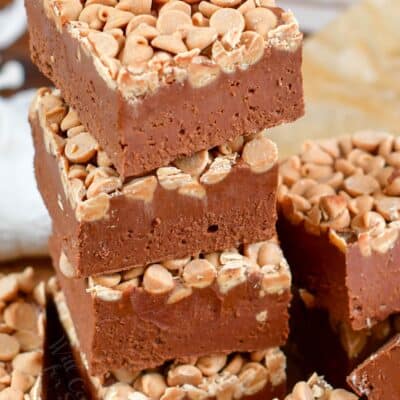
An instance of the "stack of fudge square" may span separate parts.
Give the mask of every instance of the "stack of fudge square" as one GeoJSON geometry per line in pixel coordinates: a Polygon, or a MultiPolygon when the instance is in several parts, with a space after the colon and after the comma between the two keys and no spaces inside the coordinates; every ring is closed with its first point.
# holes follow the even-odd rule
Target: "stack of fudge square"
{"type": "Polygon", "coordinates": [[[35,148],[35,168],[38,186],[52,218],[53,230],[49,245],[58,283],[53,292],[60,318],[69,337],[75,357],[94,399],[255,399],[269,400],[285,396],[286,360],[281,348],[288,338],[288,309],[291,298],[291,275],[276,236],[278,169],[278,149],[263,130],[298,118],[304,113],[301,72],[302,35],[293,15],[276,6],[272,0],[159,1],[155,0],[27,0],[32,59],[57,88],[38,90],[29,114],[35,148]]]}

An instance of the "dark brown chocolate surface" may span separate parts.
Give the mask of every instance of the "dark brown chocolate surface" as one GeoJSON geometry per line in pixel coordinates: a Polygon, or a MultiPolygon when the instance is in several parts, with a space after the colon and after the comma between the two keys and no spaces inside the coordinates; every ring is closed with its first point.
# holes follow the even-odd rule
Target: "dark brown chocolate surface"
{"type": "Polygon", "coordinates": [[[302,225],[295,226],[288,222],[284,216],[280,216],[278,224],[278,232],[283,250],[292,271],[294,283],[297,287],[304,288],[315,295],[317,307],[328,310],[333,320],[347,322],[354,330],[358,330],[370,327],[377,322],[385,320],[392,314],[400,312],[400,240],[396,242],[394,247],[383,254],[374,252],[369,256],[363,256],[356,242],[350,245],[345,253],[331,243],[326,232],[318,236],[306,232],[302,225]]]}
{"type": "Polygon", "coordinates": [[[168,164],[179,157],[191,155],[200,150],[212,148],[238,136],[258,132],[263,129],[300,118],[304,111],[301,72],[301,48],[294,52],[288,52],[275,49],[267,49],[262,60],[245,71],[222,75],[218,80],[203,88],[193,89],[189,83],[172,85],[159,89],[155,95],[146,97],[133,106],[117,91],[109,88],[106,82],[98,74],[89,56],[80,50],[80,61],[76,60],[80,44],[64,29],[61,34],[47,17],[42,7],[42,1],[26,0],[28,12],[32,58],[46,76],[50,78],[61,91],[67,102],[77,110],[80,119],[107,152],[121,176],[135,176],[168,164]]]}
{"type": "MultiPolygon", "coordinates": [[[[124,291],[121,299],[116,301],[105,301],[86,292],[87,284],[86,279],[67,279],[57,270],[60,284],[65,296],[75,325],[82,350],[87,357],[91,373],[98,375],[117,368],[126,367],[138,370],[154,367],[175,358],[221,353],[261,350],[272,347],[278,347],[284,344],[288,335],[288,311],[291,295],[289,291],[278,294],[260,296],[260,277],[257,273],[250,275],[248,280],[222,295],[215,284],[204,289],[194,289],[193,294],[176,303],[167,305],[167,295],[152,295],[139,288],[132,288],[124,291]],[[261,323],[256,320],[256,315],[266,310],[268,314],[267,320],[261,323]]],[[[60,243],[54,236],[50,241],[50,249],[53,260],[58,260],[60,253],[60,243]]]]}
{"type": "Polygon", "coordinates": [[[370,400],[396,400],[400,398],[400,335],[398,335],[390,341],[373,355],[366,360],[358,367],[353,372],[348,378],[348,382],[355,392],[361,396],[365,396],[370,400]]]}
{"type": "Polygon", "coordinates": [[[88,276],[174,258],[182,258],[195,253],[216,251],[235,247],[240,243],[251,243],[269,239],[274,236],[276,219],[275,198],[277,183],[277,165],[265,173],[258,174],[252,173],[248,165],[238,162],[224,180],[207,187],[207,196],[203,200],[187,196],[180,195],[175,191],[164,190],[159,184],[151,203],[147,204],[140,200],[130,199],[123,195],[111,197],[110,216],[94,222],[78,222],[66,196],[62,185],[56,158],[47,153],[43,140],[43,132],[36,117],[32,119],[33,134],[36,151],[35,160],[35,168],[38,185],[53,221],[54,231],[62,238],[64,251],[79,276],[88,276]],[[59,207],[60,200],[63,206],[63,210],[59,207]]]}

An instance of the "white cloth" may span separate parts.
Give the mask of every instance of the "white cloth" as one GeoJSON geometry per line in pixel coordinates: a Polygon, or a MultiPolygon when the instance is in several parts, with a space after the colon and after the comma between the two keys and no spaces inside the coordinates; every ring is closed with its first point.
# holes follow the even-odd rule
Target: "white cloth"
{"type": "Polygon", "coordinates": [[[29,105],[35,91],[25,91],[9,99],[0,99],[0,261],[22,257],[43,255],[47,254],[47,241],[51,227],[51,222],[37,189],[33,167],[33,148],[29,125],[27,120],[29,105]]]}

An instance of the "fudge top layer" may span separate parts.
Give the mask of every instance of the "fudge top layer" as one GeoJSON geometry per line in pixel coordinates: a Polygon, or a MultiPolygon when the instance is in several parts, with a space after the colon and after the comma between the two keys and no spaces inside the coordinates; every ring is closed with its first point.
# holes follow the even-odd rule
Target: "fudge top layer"
{"type": "MultiPolygon", "coordinates": [[[[123,292],[135,288],[139,288],[152,295],[168,295],[167,304],[174,304],[191,295],[194,289],[203,289],[216,283],[220,295],[224,295],[237,286],[247,281],[251,275],[261,276],[261,283],[259,287],[260,297],[275,294],[281,294],[290,289],[291,283],[291,276],[289,267],[276,240],[274,240],[247,245],[240,251],[236,249],[194,257],[166,261],[161,264],[154,264],[143,267],[136,267],[124,272],[97,276],[88,278],[87,292],[104,301],[116,301],[122,298],[123,292]]],[[[59,265],[61,272],[68,277],[71,266],[64,253],[61,253],[59,265]]],[[[266,312],[261,312],[257,317],[263,323],[267,317],[266,312]]]]}
{"type": "Polygon", "coordinates": [[[30,266],[21,272],[0,274],[0,312],[1,316],[0,331],[0,399],[21,399],[32,400],[40,398],[45,322],[45,282],[36,283],[34,275],[34,270],[30,266]]]}
{"type": "Polygon", "coordinates": [[[300,154],[288,158],[281,166],[280,171],[281,183],[278,195],[280,210],[288,220],[297,225],[303,223],[307,232],[317,235],[328,231],[330,241],[345,253],[351,245],[358,244],[362,256],[369,256],[373,251],[384,253],[392,248],[398,237],[400,201],[400,139],[385,132],[361,131],[349,136],[332,139],[305,143],[300,154]]]}
{"type": "Polygon", "coordinates": [[[266,49],[272,47],[288,51],[294,51],[301,45],[302,37],[297,22],[291,13],[284,12],[275,6],[275,0],[217,0],[207,1],[123,0],[43,0],[48,17],[55,21],[59,29],[66,27],[70,34],[82,43],[82,49],[93,57],[98,72],[111,88],[119,89],[127,99],[134,101],[150,93],[154,93],[159,87],[188,80],[193,87],[203,87],[214,81],[222,73],[230,73],[239,68],[244,70],[261,59],[266,49]]]}
{"type": "Polygon", "coordinates": [[[261,133],[253,136],[239,137],[233,141],[208,151],[201,151],[190,157],[177,160],[172,165],[160,168],[142,177],[124,181],[114,168],[106,153],[102,150],[91,134],[87,132],[78,119],[75,111],[64,102],[57,91],[44,88],[39,90],[30,110],[30,118],[38,118],[42,128],[47,151],[57,157],[64,190],[78,221],[92,222],[108,216],[111,197],[123,195],[129,198],[147,203],[151,202],[155,191],[159,184],[164,190],[174,190],[180,195],[203,199],[207,197],[207,186],[219,183],[232,172],[234,165],[245,165],[256,174],[267,172],[277,163],[278,153],[276,145],[261,133]]]}
{"type": "Polygon", "coordinates": [[[298,382],[294,387],[292,391],[284,400],[356,400],[359,398],[357,396],[343,389],[333,389],[323,378],[318,376],[317,374],[313,374],[307,382],[298,382]]]}
{"type": "MultiPolygon", "coordinates": [[[[286,379],[286,358],[279,348],[272,348],[267,350],[249,353],[217,354],[197,358],[193,357],[172,361],[152,370],[134,371],[123,369],[110,371],[107,377],[91,377],[92,384],[98,392],[99,398],[112,399],[128,399],[146,400],[150,399],[177,400],[188,398],[204,399],[217,396],[218,394],[227,393],[235,394],[235,398],[252,395],[260,391],[268,384],[275,386],[281,385],[286,379]]],[[[74,348],[78,353],[86,369],[85,356],[79,350],[79,343],[71,317],[62,292],[56,289],[57,285],[54,281],[53,290],[60,319],[74,348]]]]}

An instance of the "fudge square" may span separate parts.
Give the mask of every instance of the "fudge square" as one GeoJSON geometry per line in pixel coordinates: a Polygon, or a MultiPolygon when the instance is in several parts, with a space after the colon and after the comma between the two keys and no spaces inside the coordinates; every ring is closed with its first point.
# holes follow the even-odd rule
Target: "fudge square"
{"type": "Polygon", "coordinates": [[[236,352],[228,354],[215,354],[198,357],[190,357],[172,360],[152,369],[146,369],[137,371],[125,368],[110,371],[104,376],[93,375],[88,368],[86,357],[81,348],[76,330],[63,292],[59,291],[56,282],[52,287],[59,318],[70,341],[76,363],[81,372],[82,377],[91,393],[91,398],[97,400],[109,399],[118,400],[134,399],[143,400],[222,399],[270,400],[284,397],[286,386],[286,357],[279,348],[271,348],[255,352],[236,352]]]}
{"type": "Polygon", "coordinates": [[[209,252],[235,247],[239,244],[267,240],[275,235],[276,209],[276,193],[278,180],[277,147],[262,134],[244,138],[240,137],[231,143],[208,151],[202,151],[189,158],[177,160],[173,165],[159,168],[146,176],[124,181],[113,167],[106,154],[89,133],[85,131],[73,111],[56,92],[42,88],[32,104],[30,118],[36,151],[35,158],[35,168],[38,185],[53,221],[54,231],[63,239],[63,250],[71,265],[70,275],[76,277],[114,271],[168,259],[185,257],[200,252],[209,252]]]}
{"type": "Polygon", "coordinates": [[[67,102],[77,110],[80,120],[107,152],[117,171],[123,177],[138,176],[185,156],[223,144],[241,135],[252,134],[281,123],[293,121],[303,115],[301,64],[302,35],[292,14],[277,8],[272,0],[196,1],[176,1],[163,5],[164,1],[112,0],[104,2],[73,0],[26,0],[33,60],[61,91],[67,102]]]}
{"type": "Polygon", "coordinates": [[[393,338],[385,345],[356,368],[348,378],[348,383],[356,393],[371,400],[392,400],[400,398],[400,334],[393,338]]]}
{"type": "Polygon", "coordinates": [[[288,333],[288,309],[291,297],[290,289],[291,279],[290,271],[279,246],[275,240],[248,245],[239,251],[234,249],[218,253],[207,254],[200,257],[169,261],[162,264],[153,264],[124,272],[79,279],[66,278],[61,271],[64,260],[60,250],[62,243],[53,235],[50,242],[50,251],[60,286],[65,296],[78,336],[81,350],[84,354],[91,374],[100,375],[111,369],[125,368],[139,370],[155,367],[173,359],[236,351],[255,351],[285,345],[288,333]]]}
{"type": "Polygon", "coordinates": [[[296,286],[307,290],[315,297],[317,306],[329,311],[330,317],[337,322],[347,322],[353,330],[368,328],[391,315],[400,311],[400,242],[398,236],[400,201],[400,139],[384,132],[360,131],[352,135],[326,141],[306,143],[301,153],[286,160],[280,168],[282,184],[279,190],[278,199],[280,214],[278,228],[283,249],[291,267],[296,286]]]}

